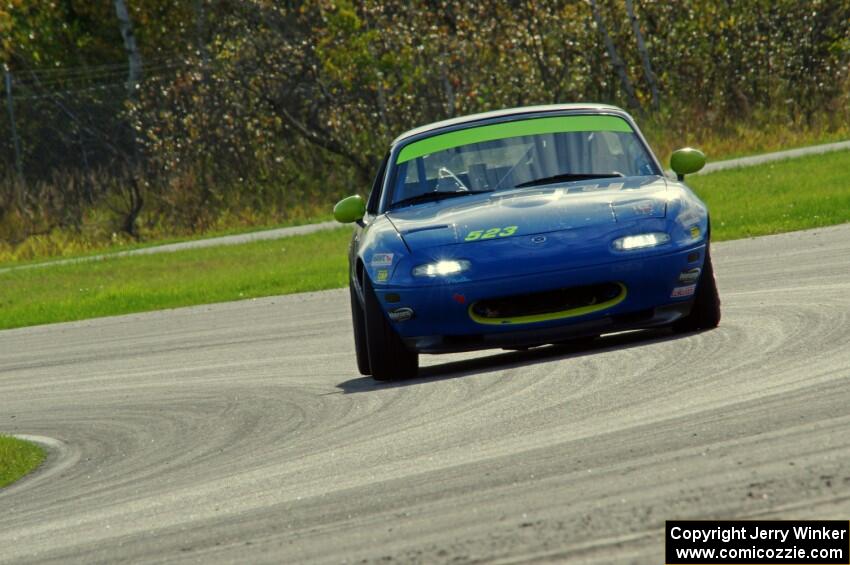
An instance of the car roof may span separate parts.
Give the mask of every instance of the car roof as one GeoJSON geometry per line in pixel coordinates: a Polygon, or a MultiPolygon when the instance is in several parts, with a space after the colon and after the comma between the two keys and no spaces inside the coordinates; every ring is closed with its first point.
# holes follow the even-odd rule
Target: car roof
{"type": "Polygon", "coordinates": [[[551,112],[569,111],[608,112],[616,112],[625,113],[623,109],[610,105],[586,103],[574,103],[572,104],[561,104],[529,106],[505,109],[469,115],[436,122],[415,128],[401,134],[392,142],[393,146],[407,139],[424,133],[454,126],[508,116],[516,115],[551,112]]]}

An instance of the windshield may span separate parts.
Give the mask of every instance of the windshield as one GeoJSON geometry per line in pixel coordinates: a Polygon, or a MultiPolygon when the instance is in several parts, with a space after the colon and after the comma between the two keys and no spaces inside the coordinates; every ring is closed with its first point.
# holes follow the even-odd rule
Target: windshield
{"type": "Polygon", "coordinates": [[[430,193],[471,193],[499,191],[522,187],[602,177],[655,175],[661,174],[643,143],[625,120],[615,116],[600,115],[584,116],[575,115],[519,120],[458,130],[418,140],[402,148],[396,160],[392,182],[391,206],[432,200],[430,193]]]}

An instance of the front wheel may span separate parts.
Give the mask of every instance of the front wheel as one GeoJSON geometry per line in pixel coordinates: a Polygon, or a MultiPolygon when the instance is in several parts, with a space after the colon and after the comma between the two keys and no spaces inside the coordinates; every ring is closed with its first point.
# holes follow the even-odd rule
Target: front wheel
{"type": "Polygon", "coordinates": [[[352,318],[355,347],[356,359],[359,372],[363,375],[371,375],[370,365],[367,347],[366,328],[365,317],[362,306],[358,297],[352,281],[349,283],[352,318]]]}
{"type": "Polygon", "coordinates": [[[416,376],[418,369],[418,354],[408,349],[385,315],[367,275],[363,277],[363,287],[365,298],[365,313],[366,343],[370,369],[373,378],[380,381],[398,380],[416,376]]]}
{"type": "Polygon", "coordinates": [[[673,330],[677,332],[688,332],[716,328],[719,324],[721,316],[720,302],[710,254],[710,246],[707,245],[703,267],[697,287],[693,306],[691,311],[687,316],[673,323],[673,330]]]}

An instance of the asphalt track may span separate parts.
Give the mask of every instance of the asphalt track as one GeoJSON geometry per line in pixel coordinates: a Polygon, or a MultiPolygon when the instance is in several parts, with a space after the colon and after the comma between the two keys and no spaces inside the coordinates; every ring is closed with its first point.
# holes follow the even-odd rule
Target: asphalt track
{"type": "Polygon", "coordinates": [[[680,337],[661,332],[608,336],[591,348],[548,347],[526,352],[427,357],[423,378],[394,385],[378,385],[354,372],[346,292],[336,291],[247,301],[0,332],[0,431],[52,438],[51,458],[38,473],[0,492],[0,562],[270,562],[618,562],[661,563],[665,518],[849,518],[850,502],[850,225],[715,245],[714,251],[725,316],[719,329],[680,337]]]}

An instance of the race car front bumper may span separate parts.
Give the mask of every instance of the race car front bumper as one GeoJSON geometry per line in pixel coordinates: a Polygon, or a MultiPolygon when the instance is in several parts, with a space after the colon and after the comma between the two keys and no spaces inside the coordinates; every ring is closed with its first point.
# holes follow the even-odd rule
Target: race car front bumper
{"type": "Polygon", "coordinates": [[[469,280],[419,287],[389,285],[378,289],[378,297],[394,327],[409,348],[422,353],[442,353],[504,347],[520,347],[559,341],[577,337],[671,324],[690,312],[696,287],[682,282],[682,274],[703,266],[704,244],[668,253],[610,262],[604,264],[514,277],[508,276],[481,281],[469,280]],[[493,323],[474,315],[472,304],[497,298],[585,285],[615,283],[624,287],[624,296],[600,308],[579,309],[561,316],[525,317],[503,320],[493,323]]]}
{"type": "Polygon", "coordinates": [[[446,353],[498,348],[519,348],[563,341],[571,339],[608,333],[668,325],[689,314],[694,301],[690,300],[631,313],[619,314],[588,320],[544,328],[528,328],[519,330],[491,333],[422,336],[403,338],[404,343],[411,349],[421,353],[446,353]]]}

